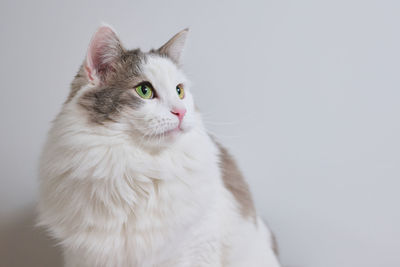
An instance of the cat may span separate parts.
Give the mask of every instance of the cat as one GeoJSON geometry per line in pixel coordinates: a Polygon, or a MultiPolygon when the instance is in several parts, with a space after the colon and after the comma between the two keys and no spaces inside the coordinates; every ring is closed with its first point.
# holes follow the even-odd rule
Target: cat
{"type": "Polygon", "coordinates": [[[189,81],[183,72],[181,64],[181,56],[189,29],[179,32],[160,48],[144,52],[139,49],[127,50],[122,44],[114,29],[107,25],[102,25],[92,37],[85,59],[71,85],[70,93],[50,129],[40,162],[40,194],[38,208],[38,224],[47,228],[50,234],[58,240],[63,250],[65,266],[70,267],[190,266],[275,267],[280,266],[274,248],[272,234],[256,213],[248,187],[230,154],[205,130],[199,110],[194,103],[189,81]]]}

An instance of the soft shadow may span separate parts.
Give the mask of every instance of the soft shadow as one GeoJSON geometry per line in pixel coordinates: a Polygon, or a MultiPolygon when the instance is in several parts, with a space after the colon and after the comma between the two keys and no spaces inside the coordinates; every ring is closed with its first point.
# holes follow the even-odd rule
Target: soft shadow
{"type": "Polygon", "coordinates": [[[62,255],[59,247],[56,247],[56,242],[49,237],[42,228],[35,227],[35,212],[33,207],[22,211],[11,219],[10,218],[2,218],[2,222],[6,219],[9,221],[0,225],[0,266],[9,267],[55,267],[62,266],[62,255]]]}

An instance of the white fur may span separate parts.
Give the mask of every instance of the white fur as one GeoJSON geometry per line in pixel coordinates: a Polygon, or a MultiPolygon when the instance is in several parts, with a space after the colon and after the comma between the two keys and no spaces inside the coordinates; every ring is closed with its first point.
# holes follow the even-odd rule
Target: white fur
{"type": "Polygon", "coordinates": [[[70,102],[66,103],[54,122],[44,149],[40,164],[41,194],[39,206],[40,224],[46,226],[60,242],[64,250],[66,266],[142,266],[237,266],[250,267],[265,266],[274,267],[279,265],[271,249],[270,232],[259,218],[256,224],[249,218],[243,218],[232,194],[224,187],[218,163],[218,150],[205,131],[199,114],[195,110],[186,77],[169,60],[155,56],[150,58],[143,67],[146,78],[158,89],[159,99],[150,100],[136,112],[125,111],[120,122],[103,126],[91,124],[83,110],[77,103],[81,95],[92,89],[93,85],[88,84],[80,90],[70,102]],[[167,138],[162,133],[177,126],[179,120],[168,111],[175,106],[183,107],[188,110],[182,124],[183,132],[167,138]],[[176,95],[175,85],[185,82],[186,97],[181,101],[176,95]]]}

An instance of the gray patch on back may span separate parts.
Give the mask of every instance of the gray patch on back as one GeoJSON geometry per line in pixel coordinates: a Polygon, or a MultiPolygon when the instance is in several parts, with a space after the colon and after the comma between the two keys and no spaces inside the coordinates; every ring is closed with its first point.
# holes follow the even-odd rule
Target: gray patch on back
{"type": "Polygon", "coordinates": [[[279,250],[277,240],[275,235],[271,230],[271,243],[272,249],[274,253],[278,258],[279,255],[279,250]]]}
{"type": "Polygon", "coordinates": [[[238,203],[242,217],[253,219],[256,223],[256,214],[254,205],[248,185],[245,180],[234,160],[232,157],[224,147],[214,140],[220,151],[219,157],[220,161],[219,164],[221,169],[223,181],[225,186],[232,194],[238,203]]]}

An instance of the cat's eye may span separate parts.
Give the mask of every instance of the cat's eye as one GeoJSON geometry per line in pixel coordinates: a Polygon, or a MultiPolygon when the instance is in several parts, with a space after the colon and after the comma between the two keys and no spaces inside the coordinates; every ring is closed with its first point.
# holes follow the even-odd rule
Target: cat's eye
{"type": "Polygon", "coordinates": [[[150,99],[154,97],[154,92],[151,85],[147,83],[143,83],[139,85],[135,88],[135,89],[139,96],[143,98],[144,99],[150,99]]]}
{"type": "Polygon", "coordinates": [[[176,91],[180,99],[183,99],[185,95],[184,91],[183,84],[178,84],[176,87],[176,91]]]}

